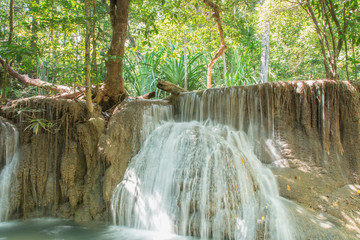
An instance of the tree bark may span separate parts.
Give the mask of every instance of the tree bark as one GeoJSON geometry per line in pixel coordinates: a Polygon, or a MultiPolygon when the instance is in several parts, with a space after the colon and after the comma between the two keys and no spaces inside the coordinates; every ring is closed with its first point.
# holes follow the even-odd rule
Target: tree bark
{"type": "Polygon", "coordinates": [[[151,92],[147,93],[141,96],[137,97],[139,99],[150,99],[155,97],[156,95],[156,93],[154,92],[151,92]]]}
{"type": "Polygon", "coordinates": [[[112,39],[110,48],[107,55],[108,59],[106,63],[107,74],[102,88],[101,94],[99,94],[100,101],[99,102],[103,109],[104,110],[108,109],[120,101],[122,101],[127,96],[122,75],[123,71],[123,60],[126,36],[128,21],[128,16],[129,0],[110,0],[110,10],[109,12],[111,21],[112,31],[112,39]]]}
{"type": "Polygon", "coordinates": [[[217,60],[225,51],[227,47],[225,43],[224,35],[221,23],[220,15],[219,11],[219,7],[215,4],[209,0],[203,0],[203,1],[208,7],[212,8],[214,12],[212,15],[213,18],[215,18],[217,25],[220,37],[221,45],[218,51],[211,61],[208,66],[207,77],[207,88],[211,88],[211,71],[213,66],[217,60]]]}
{"type": "Polygon", "coordinates": [[[181,93],[182,92],[187,92],[189,91],[176,85],[170,82],[162,80],[158,80],[157,83],[157,87],[162,90],[172,94],[177,95],[181,93]]]}
{"type": "Polygon", "coordinates": [[[91,75],[90,54],[90,30],[91,26],[90,21],[90,0],[85,0],[85,8],[86,24],[86,28],[85,49],[85,90],[86,88],[85,93],[86,104],[88,109],[91,115],[93,112],[93,107],[91,95],[91,75]]]}
{"type": "MultiPolygon", "coordinates": [[[[69,93],[73,90],[71,88],[63,85],[51,84],[53,83],[46,82],[39,79],[35,79],[31,78],[26,75],[21,75],[21,74],[17,72],[9,66],[7,68],[7,72],[12,76],[17,79],[25,85],[30,85],[34,86],[50,91],[52,91],[60,93],[69,93]]],[[[0,58],[0,62],[6,71],[6,62],[4,59],[0,58]]],[[[81,91],[83,90],[78,90],[81,91]]]]}

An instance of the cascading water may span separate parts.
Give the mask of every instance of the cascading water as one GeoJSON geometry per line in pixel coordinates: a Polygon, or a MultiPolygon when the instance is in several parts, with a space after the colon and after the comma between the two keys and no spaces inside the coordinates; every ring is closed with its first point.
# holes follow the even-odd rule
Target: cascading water
{"type": "Polygon", "coordinates": [[[179,234],[200,236],[205,239],[210,238],[221,239],[225,238],[248,239],[255,239],[258,231],[264,231],[264,235],[271,239],[292,239],[291,226],[281,199],[278,195],[276,181],[270,170],[264,167],[254,154],[245,134],[241,132],[232,130],[226,126],[199,123],[194,121],[185,123],[167,122],[160,126],[148,137],[139,153],[132,161],[125,175],[123,182],[119,184],[113,196],[114,221],[119,224],[133,227],[179,234]]]}
{"type": "Polygon", "coordinates": [[[2,170],[0,174],[0,221],[4,221],[8,218],[10,206],[10,201],[11,187],[14,180],[16,171],[17,171],[19,160],[18,144],[19,134],[16,128],[11,124],[0,119],[1,131],[0,147],[1,151],[1,159],[4,165],[2,170]]]}
{"type": "MultiPolygon", "coordinates": [[[[228,126],[219,124],[205,117],[203,111],[196,111],[196,117],[190,115],[199,102],[193,96],[182,102],[181,122],[177,122],[168,117],[156,127],[153,123],[160,121],[143,121],[152,124],[154,130],[147,138],[137,156],[133,158],[128,168],[123,181],[115,189],[112,200],[112,208],[115,223],[132,227],[178,234],[199,236],[204,239],[211,238],[219,239],[223,238],[254,239],[260,234],[268,239],[293,239],[291,224],[277,190],[276,180],[270,170],[264,167],[255,155],[246,134],[242,131],[237,131],[228,126]],[[193,118],[199,121],[185,121],[193,118]]],[[[158,119],[157,114],[151,114],[158,119]]],[[[149,118],[149,113],[143,117],[149,118]]],[[[225,117],[218,115],[221,120],[225,117]]]]}
{"type": "MultiPolygon", "coordinates": [[[[151,114],[145,112],[145,140],[139,152],[130,163],[123,180],[114,190],[111,205],[114,223],[130,227],[184,235],[198,236],[203,239],[313,239],[342,238],[341,233],[337,233],[333,224],[312,215],[299,206],[279,196],[276,179],[269,168],[261,162],[265,162],[277,164],[277,149],[281,142],[275,135],[272,115],[274,115],[272,94],[266,92],[262,95],[267,97],[265,104],[256,92],[250,94],[247,88],[229,88],[225,89],[207,91],[197,94],[187,94],[180,96],[174,106],[174,118],[168,112],[163,122],[153,110],[151,114]],[[262,148],[266,148],[270,154],[262,154],[262,148]],[[272,158],[259,160],[259,156],[272,158]],[[151,123],[150,129],[146,124],[151,123]],[[151,122],[151,115],[155,120],[151,122]]],[[[168,106],[164,111],[171,111],[168,106]]],[[[161,112],[157,107],[156,112],[161,112]]]]}

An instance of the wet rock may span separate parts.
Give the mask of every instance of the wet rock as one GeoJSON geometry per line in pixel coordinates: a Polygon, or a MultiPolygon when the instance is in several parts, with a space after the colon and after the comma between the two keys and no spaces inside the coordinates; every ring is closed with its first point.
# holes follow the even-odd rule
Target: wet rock
{"type": "MultiPolygon", "coordinates": [[[[81,102],[40,97],[15,101],[9,106],[1,107],[0,115],[16,124],[19,130],[21,158],[17,180],[13,187],[12,207],[13,218],[27,218],[37,216],[48,216],[63,217],[80,221],[99,220],[108,220],[111,196],[115,187],[122,179],[130,160],[139,150],[143,141],[142,132],[147,130],[143,128],[143,112],[151,106],[172,104],[176,120],[182,121],[211,119],[221,124],[225,124],[232,128],[246,132],[259,159],[270,167],[277,178],[279,191],[282,196],[299,204],[316,215],[323,214],[335,227],[360,235],[360,193],[360,144],[360,84],[351,81],[313,81],[275,82],[252,86],[211,89],[197,93],[187,93],[172,97],[171,101],[127,100],[116,107],[109,120],[105,120],[100,111],[96,112],[93,117],[89,119],[85,104],[81,102]],[[29,127],[30,120],[42,120],[48,127],[42,128],[35,134],[29,127]]],[[[5,164],[0,158],[0,167],[5,164]]],[[[191,210],[196,212],[196,206],[191,210]]]]}

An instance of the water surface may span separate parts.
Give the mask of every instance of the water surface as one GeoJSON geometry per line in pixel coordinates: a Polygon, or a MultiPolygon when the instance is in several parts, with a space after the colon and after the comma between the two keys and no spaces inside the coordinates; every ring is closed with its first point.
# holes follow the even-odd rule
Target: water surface
{"type": "Polygon", "coordinates": [[[96,222],[76,223],[72,221],[50,218],[40,218],[23,221],[16,221],[0,222],[0,240],[70,240],[89,240],[93,239],[100,240],[110,240],[114,239],[129,240],[179,240],[196,239],[194,238],[163,233],[159,232],[141,230],[118,226],[115,226],[103,223],[96,222]]]}

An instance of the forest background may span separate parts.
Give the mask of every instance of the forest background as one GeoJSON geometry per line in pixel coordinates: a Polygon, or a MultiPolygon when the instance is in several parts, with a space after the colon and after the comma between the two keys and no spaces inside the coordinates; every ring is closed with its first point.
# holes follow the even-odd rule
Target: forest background
{"type": "MultiPolygon", "coordinates": [[[[227,49],[212,68],[212,87],[217,87],[252,84],[271,81],[282,81],[320,79],[346,80],[357,81],[360,77],[360,13],[358,0],[243,0],[220,0],[214,2],[219,6],[227,49]]],[[[111,58],[108,54],[112,33],[108,2],[96,0],[79,1],[75,0],[1,0],[0,5],[0,75],[2,90],[2,96],[11,99],[52,93],[50,91],[30,86],[24,88],[22,83],[9,77],[4,70],[9,66],[19,73],[54,84],[73,86],[85,86],[85,77],[86,35],[90,35],[91,65],[91,83],[98,87],[103,83],[106,76],[105,63],[111,58]]],[[[156,88],[157,79],[167,80],[190,90],[205,90],[207,66],[219,48],[220,40],[216,20],[212,17],[213,11],[201,1],[156,0],[131,0],[129,8],[129,19],[126,37],[123,74],[126,91],[130,96],[138,96],[155,91],[158,97],[163,97],[165,93],[156,88]]]]}

